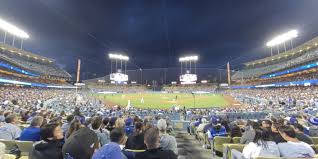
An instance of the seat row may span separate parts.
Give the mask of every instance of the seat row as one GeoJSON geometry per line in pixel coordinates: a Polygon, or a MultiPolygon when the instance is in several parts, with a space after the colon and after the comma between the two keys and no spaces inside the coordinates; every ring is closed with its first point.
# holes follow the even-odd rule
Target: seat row
{"type": "MultiPolygon", "coordinates": [[[[0,139],[0,142],[4,143],[6,147],[5,152],[6,154],[10,153],[10,151],[14,149],[18,149],[21,153],[22,158],[26,159],[27,157],[28,159],[29,154],[32,150],[33,146],[34,143],[30,141],[25,141],[9,140],[4,140],[0,139]]],[[[10,155],[5,155],[8,157],[10,157],[10,155]]]]}
{"type": "MultiPolygon", "coordinates": [[[[231,157],[231,150],[234,149],[238,150],[238,151],[242,152],[245,146],[245,144],[240,144],[240,137],[233,137],[235,138],[227,137],[222,137],[218,136],[213,139],[212,148],[213,151],[217,151],[223,153],[223,158],[226,159],[230,159],[231,157]]],[[[317,154],[318,148],[318,137],[311,137],[313,141],[314,144],[310,146],[316,151],[317,154]]],[[[273,159],[271,158],[259,157],[256,159],[273,159]]],[[[283,157],[278,157],[274,159],[283,159],[283,157]]]]}

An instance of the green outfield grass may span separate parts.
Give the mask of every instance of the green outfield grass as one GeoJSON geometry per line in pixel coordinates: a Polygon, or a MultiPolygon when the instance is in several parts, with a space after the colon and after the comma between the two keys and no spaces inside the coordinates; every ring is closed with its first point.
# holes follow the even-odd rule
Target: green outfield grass
{"type": "MultiPolygon", "coordinates": [[[[127,106],[129,99],[132,106],[138,108],[166,109],[170,108],[174,105],[182,106],[186,106],[186,108],[194,108],[194,99],[192,94],[182,94],[150,93],[137,93],[133,94],[112,94],[114,95],[109,94],[105,95],[106,94],[94,94],[101,99],[121,106],[127,106]],[[143,97],[144,102],[141,101],[143,97]],[[177,100],[176,98],[177,95],[177,100]]],[[[221,107],[229,106],[230,102],[226,100],[226,98],[221,95],[215,94],[195,94],[195,108],[221,107]]]]}

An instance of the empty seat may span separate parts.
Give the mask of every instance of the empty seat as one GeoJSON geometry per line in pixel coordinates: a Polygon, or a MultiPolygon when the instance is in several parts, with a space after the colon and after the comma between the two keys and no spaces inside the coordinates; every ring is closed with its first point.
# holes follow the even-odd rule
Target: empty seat
{"type": "Polygon", "coordinates": [[[311,137],[313,141],[313,143],[314,145],[318,145],[318,137],[311,137]]]}
{"type": "Polygon", "coordinates": [[[31,151],[33,147],[33,142],[29,141],[16,141],[16,143],[18,147],[21,152],[21,155],[24,156],[28,156],[31,151]]]}
{"type": "Polygon", "coordinates": [[[245,146],[245,144],[224,144],[223,147],[223,156],[225,156],[225,158],[231,158],[231,150],[234,149],[239,151],[242,152],[245,146]]]}
{"type": "Polygon", "coordinates": [[[215,138],[214,136],[213,143],[213,149],[214,151],[223,152],[223,144],[228,143],[232,142],[231,141],[231,137],[224,137],[216,136],[215,138]]]}
{"type": "Polygon", "coordinates": [[[187,155],[187,151],[183,148],[177,148],[178,152],[178,155],[187,155]]]}
{"type": "Polygon", "coordinates": [[[16,156],[11,154],[4,154],[3,159],[16,159],[16,156]]]}
{"type": "Polygon", "coordinates": [[[187,157],[183,155],[178,155],[178,159],[186,159],[187,157]]]}
{"type": "Polygon", "coordinates": [[[0,142],[4,143],[6,147],[6,153],[7,153],[11,150],[16,147],[16,141],[14,140],[6,140],[0,139],[0,142]]]}

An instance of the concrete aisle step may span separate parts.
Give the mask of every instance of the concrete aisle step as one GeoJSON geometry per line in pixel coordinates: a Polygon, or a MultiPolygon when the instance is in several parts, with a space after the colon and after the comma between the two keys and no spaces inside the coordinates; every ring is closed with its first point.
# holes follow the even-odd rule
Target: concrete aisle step
{"type": "Polygon", "coordinates": [[[176,138],[178,145],[179,155],[181,155],[183,159],[211,159],[212,157],[212,152],[211,150],[202,148],[202,144],[198,143],[200,142],[193,137],[195,136],[191,136],[185,132],[177,132],[176,134],[176,138]]]}

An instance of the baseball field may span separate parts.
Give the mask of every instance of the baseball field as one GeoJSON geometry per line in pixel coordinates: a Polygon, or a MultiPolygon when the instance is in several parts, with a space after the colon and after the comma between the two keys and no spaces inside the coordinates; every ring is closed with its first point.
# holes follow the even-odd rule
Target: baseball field
{"type": "Polygon", "coordinates": [[[132,94],[94,94],[104,101],[109,105],[119,105],[122,107],[126,107],[130,102],[130,105],[136,108],[164,109],[168,109],[174,106],[178,106],[182,109],[184,105],[187,108],[202,108],[221,107],[225,107],[233,105],[236,102],[230,97],[217,94],[198,94],[166,93],[136,93],[132,94]]]}

